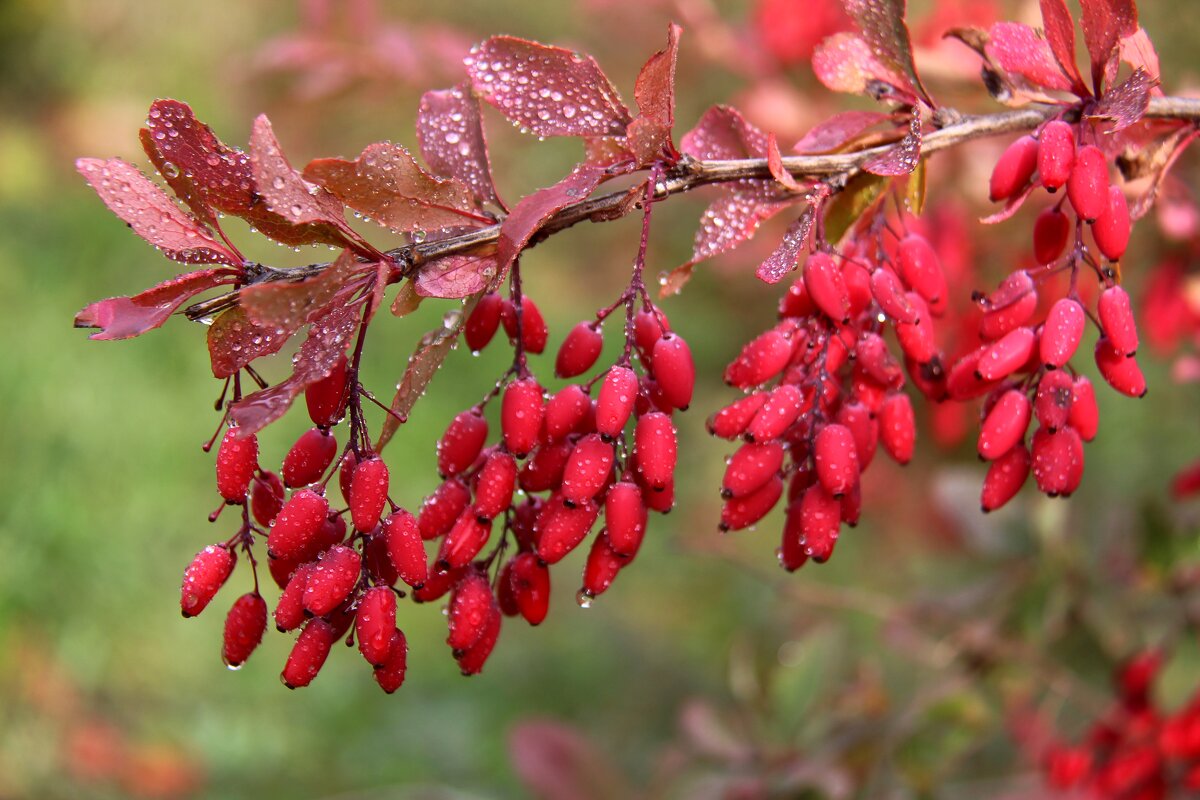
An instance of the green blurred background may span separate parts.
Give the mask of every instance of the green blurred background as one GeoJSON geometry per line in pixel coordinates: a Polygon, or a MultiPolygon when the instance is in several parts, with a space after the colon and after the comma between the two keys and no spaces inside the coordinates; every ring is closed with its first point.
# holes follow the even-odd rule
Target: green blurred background
{"type": "MultiPolygon", "coordinates": [[[[220,662],[222,609],[250,584],[240,570],[206,615],[184,622],[178,615],[179,576],[195,551],[232,532],[204,521],[215,502],[211,458],[199,450],[218,423],[202,328],[174,319],[160,332],[126,343],[95,343],[69,325],[75,311],[96,298],[136,292],[174,270],[109,214],[71,169],[76,156],[121,156],[144,165],[136,134],[152,98],[182,98],[229,143],[244,143],[254,114],[267,112],[292,160],[354,153],[385,137],[413,146],[412,115],[421,91],[456,83],[455,61],[468,44],[494,32],[513,33],[594,52],[628,98],[639,63],[660,45],[668,18],[688,15],[681,64],[680,132],[712,101],[746,103],[765,125],[803,127],[844,100],[815,89],[805,67],[731,74],[721,54],[752,33],[747,3],[450,3],[382,2],[377,20],[352,20],[372,3],[333,4],[331,27],[345,47],[303,40],[304,7],[282,2],[159,3],[9,0],[0,9],[0,292],[6,340],[0,362],[0,538],[0,798],[145,797],[520,797],[538,786],[509,754],[514,725],[549,718],[575,732],[528,740],[545,761],[596,792],[561,796],[715,796],[740,787],[759,797],[833,779],[820,796],[974,796],[1020,784],[1027,770],[1005,732],[1004,712],[1012,693],[1059,693],[1064,720],[1102,695],[1111,662],[1179,627],[1179,604],[1166,596],[1173,568],[1196,559],[1195,514],[1166,508],[1167,476],[1199,453],[1195,390],[1170,384],[1166,359],[1150,363],[1151,396],[1137,403],[1101,390],[1102,436],[1088,448],[1085,486],[1069,504],[1023,495],[1014,512],[984,519],[975,510],[980,467],[969,439],[950,454],[927,445],[905,472],[880,457],[866,488],[865,523],[845,534],[831,563],[788,576],[773,565],[778,519],[722,541],[715,529],[725,446],[703,435],[703,418],[732,397],[718,382],[722,366],[771,319],[776,292],[749,277],[769,243],[718,261],[665,307],[696,353],[703,379],[694,408],[680,422],[684,453],[677,510],[655,521],[639,561],[590,610],[576,608],[570,574],[583,558],[557,570],[552,614],[538,630],[509,621],[484,675],[463,680],[444,645],[444,619],[436,608],[402,605],[400,622],[411,642],[408,684],[384,697],[357,654],[336,652],[311,688],[289,693],[276,679],[291,639],[271,632],[244,670],[229,673],[220,662]],[[373,32],[390,61],[363,51],[361,31],[373,32]],[[967,663],[982,649],[994,662],[986,672],[967,663]]],[[[566,329],[617,293],[636,244],[636,219],[558,235],[527,257],[528,288],[551,322],[551,354],[566,329]]],[[[396,500],[412,508],[434,487],[433,443],[452,413],[476,401],[503,367],[501,347],[477,359],[457,351],[388,453],[396,500]]],[[[578,157],[573,142],[523,140],[493,115],[488,118],[498,184],[509,199],[556,180],[578,157]]],[[[386,397],[417,337],[452,306],[431,302],[406,320],[383,319],[373,332],[366,383],[386,397]]],[[[1159,45],[1171,87],[1194,82],[1193,34],[1167,3],[1147,3],[1144,21],[1159,45]]],[[[650,252],[656,271],[686,261],[700,200],[662,207],[650,252]]],[[[932,173],[930,205],[957,193],[978,202],[980,167],[932,173]]],[[[1005,232],[985,231],[974,245],[981,281],[1003,273],[1013,252],[994,239],[1020,228],[1012,221],[1005,232]]],[[[1175,701],[1192,689],[1200,655],[1186,636],[1166,682],[1175,701]]],[[[316,251],[297,254],[233,230],[249,256],[280,265],[307,263],[316,251]]],[[[263,463],[279,459],[306,422],[294,414],[262,437],[263,463]]],[[[1163,247],[1150,229],[1135,240],[1149,266],[1163,247]]]]}

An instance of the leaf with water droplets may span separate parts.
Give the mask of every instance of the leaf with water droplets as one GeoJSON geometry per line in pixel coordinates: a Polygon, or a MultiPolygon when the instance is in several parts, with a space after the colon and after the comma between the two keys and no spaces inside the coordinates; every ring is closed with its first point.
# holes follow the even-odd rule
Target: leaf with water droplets
{"type": "Polygon", "coordinates": [[[1104,126],[1104,130],[1110,134],[1120,131],[1134,124],[1143,118],[1148,108],[1151,90],[1157,83],[1144,68],[1138,67],[1128,79],[1105,93],[1090,116],[1109,121],[1109,125],[1104,126]]]}
{"type": "Polygon", "coordinates": [[[768,134],[768,150],[767,157],[769,170],[773,178],[785,188],[793,192],[799,193],[805,191],[805,186],[801,185],[791,173],[786,170],[782,162],[782,157],[775,134],[768,134]]]}
{"type": "Polygon", "coordinates": [[[1061,70],[1071,82],[1071,91],[1083,98],[1090,96],[1089,92],[1078,67],[1076,60],[1075,24],[1064,0],[1040,0],[1040,4],[1046,38],[1061,70]]]}
{"type": "Polygon", "coordinates": [[[758,182],[753,186],[725,194],[712,203],[702,215],[699,228],[694,238],[692,264],[731,250],[752,238],[762,223],[793,203],[796,199],[781,199],[766,182],[758,182]]]}
{"type": "Polygon", "coordinates": [[[986,48],[987,55],[1006,73],[1020,76],[1035,86],[1058,91],[1071,91],[1073,87],[1072,81],[1062,70],[1048,41],[1032,28],[1026,25],[1010,22],[998,22],[991,27],[986,48]]]}
{"type": "Polygon", "coordinates": [[[871,128],[892,117],[888,113],[869,111],[848,111],[836,114],[808,131],[793,147],[795,152],[801,154],[821,154],[835,152],[871,128]]]}
{"type": "Polygon", "coordinates": [[[915,103],[916,97],[909,87],[909,80],[876,57],[868,43],[854,33],[838,33],[824,40],[815,50],[812,59],[813,72],[825,86],[834,91],[855,94],[867,94],[880,98],[891,97],[907,104],[915,103]]]}
{"type": "Polygon", "coordinates": [[[382,142],[368,145],[354,162],[334,157],[312,160],[303,171],[304,180],[322,186],[347,206],[398,233],[439,229],[456,226],[492,224],[493,220],[480,214],[467,187],[455,179],[439,179],[422,169],[410,153],[400,145],[382,142]]]}
{"type": "Polygon", "coordinates": [[[788,228],[779,246],[757,269],[756,276],[765,283],[774,284],[778,282],[785,276],[797,268],[800,255],[807,246],[815,216],[815,207],[810,204],[788,228]]]}
{"type": "Polygon", "coordinates": [[[343,250],[332,264],[315,276],[298,281],[276,280],[247,286],[240,291],[240,302],[249,319],[260,325],[288,330],[288,335],[312,320],[326,309],[338,293],[357,272],[361,272],[366,265],[360,264],[350,250],[343,250]]]}
{"type": "Polygon", "coordinates": [[[640,163],[649,163],[662,155],[664,148],[670,146],[675,110],[675,76],[681,27],[671,22],[668,28],[667,46],[650,57],[639,73],[635,87],[635,97],[639,110],[639,116],[629,125],[628,136],[630,149],[636,154],[640,163]]]}
{"type": "Polygon", "coordinates": [[[240,267],[241,259],[215,238],[204,225],[177,206],[167,194],[134,166],[118,158],[108,159],[81,158],[76,161],[76,168],[97,193],[106,206],[131,227],[136,233],[171,259],[186,263],[218,263],[240,267]]]}
{"type": "Polygon", "coordinates": [[[398,384],[396,393],[390,405],[391,413],[385,417],[378,440],[375,444],[375,450],[380,453],[397,431],[401,420],[407,417],[456,343],[465,321],[473,310],[478,300],[477,296],[470,299],[461,309],[448,313],[442,326],[426,333],[418,343],[398,384]]]}
{"type": "Polygon", "coordinates": [[[418,309],[424,298],[417,293],[414,281],[409,280],[402,283],[391,305],[391,313],[397,317],[404,317],[418,309]]]}
{"type": "Polygon", "coordinates": [[[892,71],[904,76],[904,82],[895,86],[919,97],[930,107],[937,107],[925,90],[915,69],[909,32],[905,21],[906,9],[906,0],[844,0],[845,9],[858,25],[865,40],[878,60],[892,71]]]}
{"type": "Polygon", "coordinates": [[[269,209],[294,224],[319,223],[339,227],[345,225],[344,210],[341,202],[330,192],[305,180],[286,158],[266,116],[260,114],[254,121],[250,142],[250,157],[257,188],[269,209]]]}
{"type": "Polygon", "coordinates": [[[1085,44],[1091,60],[1093,84],[1098,93],[1102,83],[1111,81],[1115,77],[1118,64],[1118,50],[1121,38],[1134,34],[1138,29],[1138,14],[1135,0],[1081,0],[1081,22],[1085,44]]]}
{"type": "Polygon", "coordinates": [[[705,160],[727,160],[765,157],[767,149],[767,135],[747,121],[737,109],[723,105],[715,105],[708,109],[694,127],[681,137],[680,148],[682,152],[695,158],[705,160]]]}
{"type": "Polygon", "coordinates": [[[1159,58],[1155,48],[1144,28],[1139,28],[1136,32],[1122,38],[1120,42],[1120,59],[1136,70],[1140,68],[1145,70],[1155,85],[1152,93],[1161,94],[1162,90],[1157,86],[1161,81],[1161,71],[1159,58]]]}
{"type": "Polygon", "coordinates": [[[235,283],[239,275],[230,269],[213,268],[180,275],[131,297],[114,297],[92,303],[77,313],[73,325],[78,328],[101,328],[99,332],[88,337],[95,340],[114,340],[131,338],[159,327],[182,305],[197,294],[219,286],[235,283]]]}
{"type": "Polygon", "coordinates": [[[416,292],[423,297],[455,299],[466,297],[484,291],[499,270],[495,254],[466,253],[446,256],[421,266],[416,276],[415,283],[416,292]]]}
{"type": "Polygon", "coordinates": [[[487,143],[481,122],[479,102],[471,93],[470,84],[465,82],[450,89],[426,92],[421,98],[416,121],[416,131],[422,155],[435,174],[459,180],[468,187],[479,204],[491,202],[504,208],[496,192],[490,167],[487,143]]]}
{"type": "Polygon", "coordinates": [[[311,324],[307,338],[293,358],[293,374],[282,382],[244,397],[230,408],[230,417],[247,434],[255,433],[282,416],[288,410],[295,398],[313,383],[327,376],[347,350],[351,338],[359,324],[360,304],[333,306],[311,324]]]}
{"type": "Polygon", "coordinates": [[[613,86],[592,57],[510,36],[495,36],[474,48],[464,61],[475,92],[515,124],[539,136],[599,136],[624,135],[631,115],[613,86]]]}
{"type": "Polygon", "coordinates": [[[207,341],[212,371],[216,378],[223,379],[231,376],[256,359],[279,351],[294,333],[296,329],[280,329],[256,324],[247,318],[245,310],[238,305],[218,315],[208,329],[207,341]]]}
{"type": "Polygon", "coordinates": [[[920,155],[922,139],[921,119],[919,109],[914,108],[910,123],[910,130],[901,141],[882,153],[867,160],[862,167],[866,172],[884,176],[897,176],[911,174],[920,162],[920,155]]]}

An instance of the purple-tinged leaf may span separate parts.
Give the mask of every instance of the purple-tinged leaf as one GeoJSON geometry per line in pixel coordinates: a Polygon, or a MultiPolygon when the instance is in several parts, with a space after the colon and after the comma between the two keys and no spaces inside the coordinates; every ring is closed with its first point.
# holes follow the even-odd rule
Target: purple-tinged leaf
{"type": "Polygon", "coordinates": [[[1104,127],[1107,133],[1116,133],[1134,124],[1143,118],[1148,108],[1151,90],[1156,83],[1144,69],[1139,66],[1126,81],[1106,92],[1090,116],[1111,122],[1104,127]]]}
{"type": "Polygon", "coordinates": [[[343,205],[332,193],[305,180],[291,164],[283,153],[269,121],[265,115],[259,115],[254,122],[250,142],[250,156],[257,188],[269,210],[294,224],[319,223],[340,227],[345,225],[343,205]]]}
{"type": "Polygon", "coordinates": [[[1026,25],[1010,22],[998,22],[991,27],[986,50],[990,58],[1007,73],[1020,76],[1035,86],[1056,91],[1071,91],[1073,87],[1072,81],[1062,70],[1048,41],[1032,28],[1026,25]]]}
{"type": "Polygon", "coordinates": [[[426,92],[421,99],[417,117],[416,130],[422,156],[435,174],[459,180],[468,187],[479,204],[492,203],[504,207],[496,192],[491,171],[487,144],[481,121],[479,102],[471,93],[470,84],[465,82],[450,89],[426,92]]]}
{"type": "Polygon", "coordinates": [[[910,130],[901,141],[881,154],[874,156],[864,163],[862,168],[872,174],[884,176],[897,176],[910,174],[915,170],[920,162],[922,135],[921,119],[919,109],[915,108],[910,123],[910,130]]]}
{"type": "Polygon", "coordinates": [[[674,122],[675,106],[675,74],[681,28],[672,22],[668,28],[667,46],[650,57],[639,73],[635,87],[635,97],[640,113],[629,126],[627,134],[630,148],[637,156],[640,163],[648,163],[659,157],[665,148],[671,145],[671,134],[674,122]]]}
{"type": "Polygon", "coordinates": [[[882,112],[866,111],[848,111],[839,113],[812,128],[794,145],[793,150],[800,154],[821,154],[834,152],[866,131],[886,120],[890,119],[890,115],[882,112]]]}
{"type": "Polygon", "coordinates": [[[1156,86],[1152,93],[1161,94],[1161,90],[1157,85],[1161,80],[1161,69],[1158,55],[1154,46],[1144,28],[1139,28],[1136,32],[1120,39],[1120,59],[1135,69],[1144,69],[1156,86]]]}
{"type": "Polygon", "coordinates": [[[490,283],[499,270],[495,254],[474,254],[468,253],[446,256],[421,266],[415,278],[416,293],[423,297],[458,299],[482,292],[490,283]]]}
{"type": "Polygon", "coordinates": [[[567,206],[585,200],[608,175],[606,170],[585,164],[579,166],[559,182],[552,186],[541,189],[523,198],[501,224],[496,257],[497,270],[489,285],[496,287],[504,280],[513,262],[539,229],[555,214],[567,206]]]}
{"type": "Polygon", "coordinates": [[[213,268],[180,275],[131,297],[114,297],[92,303],[77,313],[73,325],[78,328],[101,328],[99,332],[88,337],[95,340],[114,340],[131,338],[159,327],[182,305],[195,295],[221,285],[232,284],[238,280],[238,273],[224,268],[213,268]]]}
{"type": "Polygon", "coordinates": [[[213,236],[203,224],[185,212],[160,188],[134,166],[118,158],[105,160],[81,157],[76,162],[76,168],[110,210],[129,225],[136,233],[171,259],[185,263],[216,263],[240,267],[241,259],[213,236]]]}
{"type": "Polygon", "coordinates": [[[712,203],[701,216],[700,226],[695,235],[691,263],[696,263],[733,249],[752,238],[762,223],[795,202],[795,199],[780,200],[774,192],[761,186],[755,186],[748,189],[742,189],[724,194],[712,203]]]}
{"type": "Polygon", "coordinates": [[[894,72],[904,76],[904,82],[896,87],[919,97],[931,108],[936,106],[923,87],[914,65],[909,31],[905,22],[906,0],[844,0],[844,7],[860,28],[863,38],[870,46],[877,59],[894,72]]]}
{"type": "Polygon", "coordinates": [[[359,324],[360,304],[333,306],[311,324],[307,338],[293,358],[293,374],[282,382],[247,396],[233,405],[230,410],[231,419],[248,434],[257,432],[286,413],[295,398],[313,383],[327,376],[345,353],[359,324]]]}
{"type": "Polygon", "coordinates": [[[1119,44],[1121,39],[1138,31],[1138,14],[1135,0],[1081,0],[1081,22],[1085,44],[1091,59],[1093,86],[1098,95],[1103,84],[1115,76],[1119,44]]]}
{"type": "Polygon", "coordinates": [[[583,137],[584,150],[585,154],[584,163],[593,166],[606,168],[624,164],[630,164],[640,161],[630,150],[632,143],[624,137],[583,137]]]}
{"type": "Polygon", "coordinates": [[[758,268],[756,274],[759,279],[769,284],[775,284],[797,268],[800,256],[808,244],[816,211],[815,206],[809,205],[788,228],[779,246],[758,268]]]}
{"type": "Polygon", "coordinates": [[[827,37],[815,50],[812,59],[813,72],[825,86],[834,91],[855,94],[867,94],[879,98],[892,98],[907,104],[915,103],[917,99],[911,88],[908,79],[888,66],[873,53],[870,45],[856,34],[843,32],[827,37]]]}
{"type": "Polygon", "coordinates": [[[304,180],[322,186],[347,206],[398,233],[433,230],[458,226],[491,224],[494,220],[479,213],[470,190],[456,179],[440,179],[426,172],[406,149],[399,145],[381,142],[368,145],[354,162],[334,157],[312,160],[303,171],[304,180]]]}
{"type": "Polygon", "coordinates": [[[798,182],[794,176],[783,167],[782,156],[779,149],[777,139],[774,133],[769,133],[768,138],[768,150],[767,154],[768,168],[773,178],[786,189],[792,192],[800,193],[805,191],[806,187],[798,182]]]}
{"type": "Polygon", "coordinates": [[[471,52],[464,61],[475,92],[515,124],[539,136],[602,136],[623,135],[631,118],[619,95],[593,58],[564,49],[507,36],[489,38],[471,52]]]}
{"type": "Polygon", "coordinates": [[[537,798],[569,798],[573,800],[604,800],[633,796],[633,791],[619,779],[621,772],[601,751],[594,742],[575,729],[559,722],[546,720],[520,722],[510,733],[508,744],[511,762],[529,796],[537,798]]]}
{"type": "Polygon", "coordinates": [[[360,264],[350,250],[343,250],[337,259],[319,274],[299,281],[273,281],[247,286],[240,291],[240,303],[250,320],[260,325],[285,330],[290,334],[322,313],[357,272],[362,272],[368,265],[360,264]]]}
{"type": "Polygon", "coordinates": [[[1009,198],[1001,210],[980,219],[981,223],[987,225],[997,224],[1008,220],[1017,212],[1032,193],[1040,184],[1029,182],[1020,193],[1009,198]]]}
{"type": "Polygon", "coordinates": [[[1041,10],[1046,37],[1058,65],[1071,82],[1071,91],[1082,98],[1090,97],[1090,93],[1083,79],[1076,61],[1076,49],[1075,24],[1065,0],[1040,0],[1041,10]]]}
{"type": "Polygon", "coordinates": [[[766,156],[767,136],[744,118],[738,110],[729,106],[717,105],[709,108],[693,128],[682,137],[680,147],[682,152],[695,158],[705,160],[732,160],[766,156]]]}
{"type": "Polygon", "coordinates": [[[294,333],[296,329],[284,329],[256,324],[247,318],[245,310],[240,306],[235,306],[217,316],[208,330],[207,341],[212,371],[216,378],[223,379],[231,376],[256,359],[278,352],[294,333]]]}

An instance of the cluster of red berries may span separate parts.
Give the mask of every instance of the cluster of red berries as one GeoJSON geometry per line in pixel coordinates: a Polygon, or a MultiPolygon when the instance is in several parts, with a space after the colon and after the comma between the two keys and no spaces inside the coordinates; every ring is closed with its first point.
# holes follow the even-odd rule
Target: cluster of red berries
{"type": "Polygon", "coordinates": [[[1160,800],[1167,797],[1191,796],[1200,790],[1200,694],[1175,712],[1164,713],[1153,699],[1153,684],[1163,662],[1163,654],[1153,650],[1135,657],[1118,673],[1116,702],[1104,717],[1094,723],[1078,744],[1056,743],[1047,748],[1042,760],[1047,783],[1053,789],[1081,798],[1120,798],[1124,800],[1160,800]]]}

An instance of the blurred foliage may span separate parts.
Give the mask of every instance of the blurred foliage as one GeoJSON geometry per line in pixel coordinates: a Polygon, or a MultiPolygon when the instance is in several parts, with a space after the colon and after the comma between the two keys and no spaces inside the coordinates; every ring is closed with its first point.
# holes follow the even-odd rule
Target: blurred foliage
{"type": "MultiPolygon", "coordinates": [[[[261,0],[199,4],[13,0],[0,8],[0,296],[9,337],[0,366],[2,478],[0,487],[0,797],[495,797],[546,789],[544,762],[570,772],[568,752],[588,752],[619,786],[649,787],[650,796],[757,796],[976,797],[1019,788],[1030,771],[1006,732],[1004,714],[1013,696],[1045,697],[1066,723],[1102,702],[1112,664],[1148,643],[1180,642],[1164,689],[1177,704],[1193,690],[1200,659],[1187,612],[1195,603],[1181,569],[1197,562],[1195,510],[1166,507],[1166,476],[1196,454],[1196,391],[1171,385],[1165,360],[1150,365],[1151,395],[1136,403],[1102,390],[1102,436],[1088,448],[1085,486],[1068,504],[1023,494],[1013,510],[984,519],[975,509],[980,467],[968,442],[947,455],[929,445],[906,471],[885,464],[870,474],[864,524],[845,534],[833,562],[789,576],[773,566],[776,521],[721,539],[715,529],[724,446],[703,434],[703,419],[730,395],[718,382],[722,366],[773,312],[775,292],[749,277],[768,241],[702,268],[684,295],[664,306],[699,358],[699,399],[680,425],[686,451],[676,512],[655,522],[638,564],[587,612],[573,604],[574,586],[558,581],[548,622],[536,630],[510,622],[483,676],[462,680],[443,643],[445,622],[436,610],[401,606],[411,649],[409,683],[393,698],[381,695],[357,654],[336,653],[312,688],[290,694],[274,680],[291,640],[272,634],[239,675],[221,669],[219,611],[182,623],[177,612],[179,574],[195,551],[220,536],[203,518],[214,503],[211,460],[198,447],[217,425],[202,329],[180,321],[133,343],[97,344],[69,327],[73,312],[95,298],[141,289],[172,270],[105,211],[70,168],[76,155],[140,157],[135,134],[151,98],[185,98],[227,141],[244,141],[254,113],[267,111],[294,159],[353,152],[379,138],[412,144],[411,117],[421,90],[456,80],[433,66],[420,82],[347,80],[325,95],[303,93],[302,69],[266,69],[262,54],[301,26],[298,6],[261,0]],[[510,758],[509,732],[526,718],[552,719],[569,728],[521,726],[510,758]]],[[[627,96],[641,60],[659,47],[667,19],[683,14],[680,132],[711,102],[745,102],[756,117],[802,129],[840,102],[815,86],[806,68],[736,75],[723,68],[723,36],[747,36],[745,3],[444,3],[435,7],[406,0],[381,4],[381,17],[417,42],[472,42],[497,31],[562,43],[595,53],[627,96]]],[[[529,290],[547,313],[553,340],[618,288],[634,251],[636,220],[574,230],[535,249],[526,260],[529,290]]],[[[397,501],[413,506],[434,486],[433,444],[450,414],[478,399],[504,356],[496,348],[478,359],[456,352],[389,451],[397,501]]],[[[489,123],[498,183],[510,199],[554,180],[575,160],[574,143],[524,141],[493,116],[489,123]]],[[[1162,53],[1169,87],[1194,85],[1195,21],[1179,2],[1147,4],[1145,21],[1162,53]]],[[[365,383],[387,395],[415,339],[448,308],[431,302],[411,317],[378,325],[365,383]]],[[[699,203],[684,200],[656,213],[651,262],[666,270],[686,259],[699,203]]],[[[945,158],[930,166],[930,206],[953,195],[979,201],[989,157],[945,158]]],[[[979,272],[991,280],[1013,260],[1014,223],[978,233],[979,272]]],[[[280,457],[305,420],[289,418],[263,437],[264,462],[280,457]]],[[[1159,246],[1150,223],[1139,228],[1128,275],[1153,263],[1159,246]]],[[[247,255],[282,265],[322,258],[256,241],[247,255]]],[[[240,572],[214,605],[225,606],[249,581],[240,572]]]]}

